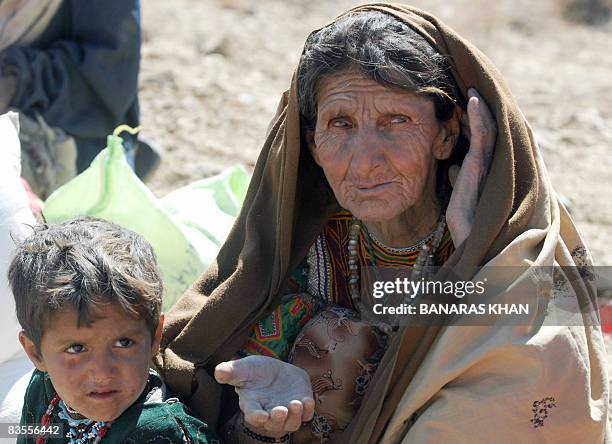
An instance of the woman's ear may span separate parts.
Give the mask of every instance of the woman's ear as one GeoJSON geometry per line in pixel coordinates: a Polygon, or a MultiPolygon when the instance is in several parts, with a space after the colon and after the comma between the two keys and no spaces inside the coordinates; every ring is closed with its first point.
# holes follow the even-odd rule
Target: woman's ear
{"type": "Polygon", "coordinates": [[[320,166],[319,158],[318,158],[315,141],[314,138],[315,133],[314,129],[307,129],[305,133],[305,139],[309,150],[312,156],[316,163],[320,166]]]}
{"type": "Polygon", "coordinates": [[[24,350],[32,362],[39,371],[46,372],[46,366],[40,352],[32,340],[26,335],[24,331],[20,331],[19,336],[19,340],[24,350]]]}
{"type": "Polygon", "coordinates": [[[455,106],[452,117],[446,121],[441,122],[441,130],[436,141],[433,151],[434,157],[438,160],[443,160],[449,158],[459,139],[461,128],[461,115],[462,111],[459,106],[455,106]]]}

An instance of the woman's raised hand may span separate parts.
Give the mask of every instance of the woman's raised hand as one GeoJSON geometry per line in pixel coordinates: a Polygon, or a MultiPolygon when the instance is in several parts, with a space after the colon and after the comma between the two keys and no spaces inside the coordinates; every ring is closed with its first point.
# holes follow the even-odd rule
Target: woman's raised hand
{"type": "Polygon", "coordinates": [[[313,416],[315,404],[310,379],[306,372],[300,368],[277,359],[261,356],[250,356],[245,358],[221,363],[215,368],[215,379],[220,383],[233,385],[239,397],[239,404],[247,423],[253,428],[267,432],[271,436],[280,435],[298,430],[303,422],[311,420],[313,416]]]}
{"type": "Polygon", "coordinates": [[[487,175],[493,154],[497,133],[497,127],[494,119],[486,103],[474,88],[469,88],[468,93],[467,113],[462,114],[461,124],[463,133],[470,141],[470,147],[461,167],[455,166],[449,172],[450,179],[453,186],[453,190],[446,214],[449,230],[454,243],[457,247],[467,238],[472,228],[476,208],[481,189],[487,175]]]}

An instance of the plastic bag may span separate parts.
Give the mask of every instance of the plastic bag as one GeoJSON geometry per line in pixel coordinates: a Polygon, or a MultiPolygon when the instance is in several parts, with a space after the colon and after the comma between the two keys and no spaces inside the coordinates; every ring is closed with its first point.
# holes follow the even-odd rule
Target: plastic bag
{"type": "Polygon", "coordinates": [[[115,222],[140,234],[150,242],[157,256],[166,289],[164,297],[164,310],[168,309],[199,276],[215,257],[233,222],[233,218],[242,202],[248,182],[248,175],[243,169],[233,169],[242,173],[226,172],[219,176],[198,182],[191,187],[186,187],[160,200],[141,182],[126,162],[121,138],[109,135],[106,148],[96,157],[88,169],[53,193],[45,203],[44,214],[49,222],[58,222],[81,215],[95,216],[115,222]],[[226,218],[224,227],[218,225],[221,216],[226,218]],[[240,178],[236,179],[235,174],[239,174],[240,178]]]}
{"type": "Polygon", "coordinates": [[[29,207],[28,199],[20,178],[21,163],[20,158],[20,144],[18,136],[18,118],[16,113],[11,112],[0,116],[0,344],[0,363],[7,360],[21,349],[18,339],[18,333],[21,329],[16,317],[14,299],[7,282],[7,272],[15,246],[15,240],[19,240],[30,232],[29,226],[33,225],[35,221],[29,207]]]}
{"type": "Polygon", "coordinates": [[[215,176],[201,180],[170,193],[161,200],[164,207],[182,223],[191,230],[195,230],[198,234],[193,234],[194,239],[202,236],[219,247],[223,244],[239,212],[247,191],[250,177],[244,168],[237,166],[226,170],[215,176]]]}

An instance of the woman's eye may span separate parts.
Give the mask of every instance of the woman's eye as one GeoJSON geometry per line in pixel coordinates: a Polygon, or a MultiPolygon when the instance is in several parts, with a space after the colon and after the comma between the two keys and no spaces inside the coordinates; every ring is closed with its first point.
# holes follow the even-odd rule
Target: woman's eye
{"type": "Polygon", "coordinates": [[[347,119],[343,118],[338,118],[331,120],[331,122],[330,123],[332,127],[337,128],[350,128],[351,124],[347,119]]]}
{"type": "Polygon", "coordinates": [[[394,116],[390,119],[390,123],[403,123],[408,121],[409,119],[405,116],[394,116]]]}
{"type": "Polygon", "coordinates": [[[122,339],[118,339],[115,344],[116,346],[124,348],[129,347],[132,345],[133,345],[134,341],[128,338],[120,338],[122,339]]]}
{"type": "Polygon", "coordinates": [[[72,344],[72,345],[68,347],[65,351],[70,354],[78,354],[83,352],[84,350],[85,352],[85,347],[81,344],[72,344]]]}

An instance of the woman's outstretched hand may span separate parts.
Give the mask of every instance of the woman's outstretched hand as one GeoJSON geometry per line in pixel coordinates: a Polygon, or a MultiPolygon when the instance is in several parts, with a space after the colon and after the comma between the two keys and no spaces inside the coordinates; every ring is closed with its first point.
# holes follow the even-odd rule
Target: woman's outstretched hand
{"type": "Polygon", "coordinates": [[[267,431],[270,436],[280,435],[298,430],[303,422],[312,419],[315,405],[310,378],[303,369],[273,358],[261,356],[250,356],[245,358],[221,363],[215,368],[215,378],[219,383],[233,385],[239,397],[239,404],[247,423],[255,429],[267,431]]]}
{"type": "Polygon", "coordinates": [[[497,134],[497,127],[494,119],[486,103],[474,88],[469,88],[468,93],[467,113],[462,114],[462,131],[470,141],[470,147],[460,168],[456,166],[449,171],[450,180],[453,185],[453,190],[446,214],[449,230],[454,243],[457,247],[467,238],[472,228],[476,208],[481,189],[489,170],[497,134]]]}

